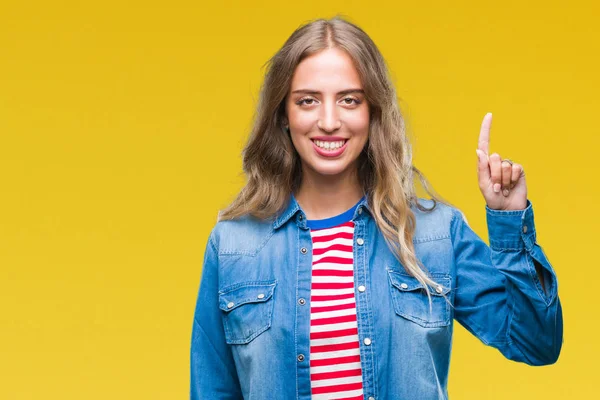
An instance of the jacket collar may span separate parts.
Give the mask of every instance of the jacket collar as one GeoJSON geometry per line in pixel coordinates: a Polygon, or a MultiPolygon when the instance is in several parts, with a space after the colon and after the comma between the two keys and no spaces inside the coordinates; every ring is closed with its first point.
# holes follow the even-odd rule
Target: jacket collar
{"type": "MultiPolygon", "coordinates": [[[[305,216],[297,201],[295,197],[292,192],[289,197],[286,208],[276,216],[273,225],[273,229],[277,229],[283,225],[299,211],[301,212],[305,222],[305,216]]],[[[372,214],[372,212],[368,204],[368,198],[366,195],[359,203],[357,207],[354,215],[353,220],[357,217],[357,214],[361,208],[367,209],[369,213],[372,214]]]]}

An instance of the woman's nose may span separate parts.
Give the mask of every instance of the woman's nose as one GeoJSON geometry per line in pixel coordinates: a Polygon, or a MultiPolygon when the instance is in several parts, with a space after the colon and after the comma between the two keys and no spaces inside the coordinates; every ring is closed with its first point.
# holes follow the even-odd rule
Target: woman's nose
{"type": "Polygon", "coordinates": [[[317,122],[317,127],[322,130],[327,132],[331,132],[341,128],[341,121],[340,121],[337,107],[336,103],[326,102],[322,108],[322,112],[320,118],[317,122]]]}

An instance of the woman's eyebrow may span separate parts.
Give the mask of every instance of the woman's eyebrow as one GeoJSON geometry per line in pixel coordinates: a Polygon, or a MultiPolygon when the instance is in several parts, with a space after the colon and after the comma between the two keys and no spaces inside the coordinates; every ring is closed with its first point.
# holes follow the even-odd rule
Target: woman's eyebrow
{"type": "MultiPolygon", "coordinates": [[[[348,89],[338,92],[337,95],[343,95],[353,93],[360,93],[364,94],[364,90],[362,89],[352,88],[354,89],[348,89]]],[[[319,91],[314,90],[310,89],[298,89],[300,90],[295,90],[291,93],[305,93],[307,94],[318,95],[322,93],[319,91]]]]}

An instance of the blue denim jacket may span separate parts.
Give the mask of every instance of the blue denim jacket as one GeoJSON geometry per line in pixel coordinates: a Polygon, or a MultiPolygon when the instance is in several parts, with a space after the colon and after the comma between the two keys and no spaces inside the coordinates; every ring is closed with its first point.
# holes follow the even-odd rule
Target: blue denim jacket
{"type": "MultiPolygon", "coordinates": [[[[471,229],[460,210],[439,203],[433,212],[423,212],[413,206],[417,222],[414,243],[417,256],[427,268],[432,278],[443,287],[440,294],[432,289],[432,308],[421,284],[407,273],[389,249],[371,214],[364,197],[354,212],[354,273],[357,317],[365,399],[446,399],[454,319],[485,344],[497,348],[506,358],[532,365],[552,364],[558,359],[562,343],[562,314],[554,270],[537,242],[532,205],[528,199],[526,210],[506,211],[492,210],[486,206],[489,246],[471,229]],[[545,286],[544,291],[534,265],[541,265],[545,286]]],[[[306,399],[311,399],[309,342],[311,271],[312,266],[311,237],[305,214],[291,195],[287,209],[271,221],[260,221],[251,217],[218,222],[211,232],[207,243],[191,338],[191,399],[306,399]]],[[[418,199],[425,207],[431,207],[432,200],[418,199]]]]}

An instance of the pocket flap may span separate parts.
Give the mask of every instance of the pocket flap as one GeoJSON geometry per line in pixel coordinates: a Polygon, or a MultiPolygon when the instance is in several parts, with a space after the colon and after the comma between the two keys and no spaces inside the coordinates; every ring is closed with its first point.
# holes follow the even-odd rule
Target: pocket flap
{"type": "Polygon", "coordinates": [[[276,281],[252,281],[254,282],[239,283],[228,287],[220,291],[219,292],[219,308],[224,311],[228,312],[244,304],[251,303],[264,302],[268,300],[272,297],[276,283],[276,281]]]}
{"type": "MultiPolygon", "coordinates": [[[[423,290],[424,288],[423,284],[414,277],[405,273],[388,270],[388,272],[392,285],[401,291],[406,291],[423,290]]],[[[440,274],[434,274],[430,277],[439,284],[434,287],[430,286],[430,294],[439,296],[446,295],[450,292],[451,280],[448,275],[440,274]]]]}

